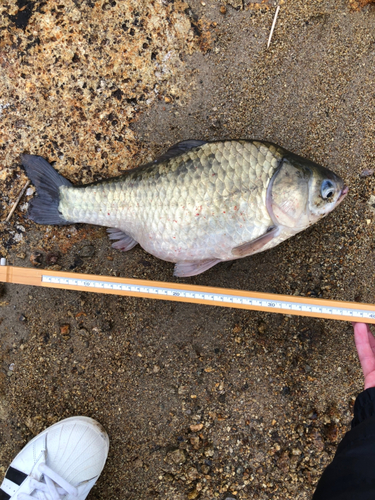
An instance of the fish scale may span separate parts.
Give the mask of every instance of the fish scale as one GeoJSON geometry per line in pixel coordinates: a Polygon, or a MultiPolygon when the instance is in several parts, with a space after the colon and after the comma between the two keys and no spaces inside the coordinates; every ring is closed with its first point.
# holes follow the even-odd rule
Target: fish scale
{"type": "Polygon", "coordinates": [[[73,186],[50,167],[42,158],[25,155],[22,162],[40,194],[31,204],[30,217],[37,222],[51,224],[88,223],[110,227],[110,238],[118,241],[112,245],[120,250],[128,250],[138,243],[148,252],[164,260],[177,263],[175,274],[181,276],[198,274],[221,261],[231,260],[271,248],[305,228],[333,209],[346,193],[342,180],[330,171],[290,153],[278,146],[267,142],[246,140],[230,140],[217,142],[187,141],[177,144],[158,160],[125,173],[119,177],[83,186],[73,186]],[[323,182],[330,182],[334,188],[332,202],[322,200],[321,189],[323,182]],[[314,203],[318,208],[316,216],[314,203]]]}
{"type": "Polygon", "coordinates": [[[257,159],[263,146],[260,142],[226,141],[222,143],[208,143],[196,151],[192,150],[159,166],[150,165],[145,172],[139,168],[109,182],[76,188],[62,186],[59,209],[66,220],[116,227],[132,237],[152,254],[169,261],[204,259],[213,257],[224,260],[230,256],[232,248],[261,235],[272,223],[262,200],[269,181],[282,156],[274,146],[268,154],[267,172],[261,169],[257,159]],[[241,185],[255,188],[240,191],[241,185]],[[150,169],[156,169],[155,175],[151,175],[150,169]]]}

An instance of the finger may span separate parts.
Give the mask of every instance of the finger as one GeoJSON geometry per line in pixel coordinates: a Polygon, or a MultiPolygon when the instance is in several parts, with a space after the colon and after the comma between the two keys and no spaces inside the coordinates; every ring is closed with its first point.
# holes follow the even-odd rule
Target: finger
{"type": "Polygon", "coordinates": [[[365,376],[364,384],[364,388],[365,390],[369,388],[375,387],[375,372],[371,372],[366,378],[365,376]]]}
{"type": "Polygon", "coordinates": [[[368,326],[368,332],[369,342],[371,347],[373,351],[374,353],[375,351],[375,338],[370,329],[369,324],[368,326]]]}
{"type": "Polygon", "coordinates": [[[375,355],[371,347],[370,340],[370,336],[373,338],[370,330],[368,325],[361,323],[356,323],[354,326],[354,330],[355,342],[359,358],[363,372],[364,376],[375,370],[375,355]]]}

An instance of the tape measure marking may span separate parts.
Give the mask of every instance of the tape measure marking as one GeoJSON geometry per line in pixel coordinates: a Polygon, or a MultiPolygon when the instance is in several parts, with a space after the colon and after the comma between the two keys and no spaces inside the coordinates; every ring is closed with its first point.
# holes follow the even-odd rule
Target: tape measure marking
{"type": "Polygon", "coordinates": [[[277,300],[269,300],[249,296],[233,295],[222,293],[215,293],[195,291],[189,291],[176,288],[136,285],[128,283],[118,283],[85,279],[70,278],[46,275],[42,275],[42,282],[51,284],[83,287],[89,289],[97,289],[127,292],[134,294],[148,295],[152,298],[160,297],[202,300],[213,305],[234,305],[239,304],[246,306],[261,308],[267,310],[273,309],[280,310],[285,314],[292,313],[314,313],[318,315],[322,314],[330,316],[343,316],[363,320],[370,319],[375,320],[375,312],[370,310],[366,310],[351,308],[314,305],[307,303],[300,303],[277,300]]]}

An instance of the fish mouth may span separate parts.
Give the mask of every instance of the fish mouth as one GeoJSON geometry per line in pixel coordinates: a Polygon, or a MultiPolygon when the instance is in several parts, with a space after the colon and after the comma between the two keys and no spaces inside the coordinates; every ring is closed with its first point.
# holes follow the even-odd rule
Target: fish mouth
{"type": "Polygon", "coordinates": [[[344,186],[341,191],[340,195],[337,201],[337,204],[341,203],[342,201],[346,196],[349,190],[349,188],[348,187],[344,185],[344,186]]]}

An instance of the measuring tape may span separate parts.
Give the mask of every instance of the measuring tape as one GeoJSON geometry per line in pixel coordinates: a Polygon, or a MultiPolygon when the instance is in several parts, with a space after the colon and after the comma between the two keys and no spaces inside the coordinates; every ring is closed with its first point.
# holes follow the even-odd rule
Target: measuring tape
{"type": "Polygon", "coordinates": [[[263,293],[172,283],[92,275],[7,266],[5,259],[1,259],[0,272],[0,281],[20,284],[81,291],[112,294],[166,300],[204,304],[285,314],[316,317],[347,321],[363,321],[369,323],[375,323],[375,305],[337,301],[263,293]]]}

